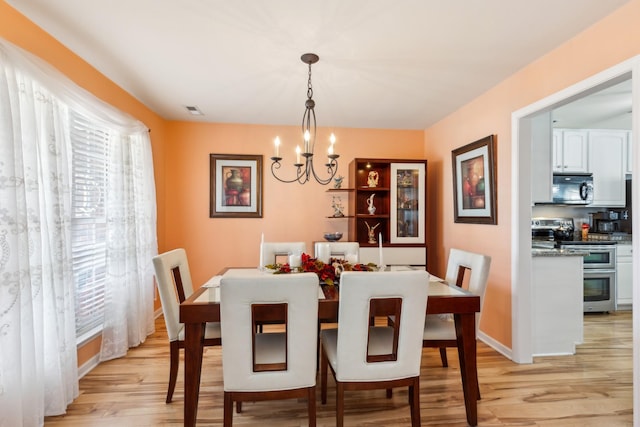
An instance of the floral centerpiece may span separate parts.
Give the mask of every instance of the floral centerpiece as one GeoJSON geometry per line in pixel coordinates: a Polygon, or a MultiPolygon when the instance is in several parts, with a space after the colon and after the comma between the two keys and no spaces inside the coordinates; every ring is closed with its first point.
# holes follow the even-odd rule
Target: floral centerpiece
{"type": "Polygon", "coordinates": [[[300,267],[291,268],[288,263],[267,265],[266,268],[274,270],[274,274],[285,274],[295,272],[312,272],[317,274],[319,280],[331,286],[335,285],[339,280],[340,274],[344,271],[374,271],[378,269],[375,263],[363,264],[353,264],[343,259],[337,258],[330,258],[329,264],[303,253],[301,256],[301,263],[300,267]]]}

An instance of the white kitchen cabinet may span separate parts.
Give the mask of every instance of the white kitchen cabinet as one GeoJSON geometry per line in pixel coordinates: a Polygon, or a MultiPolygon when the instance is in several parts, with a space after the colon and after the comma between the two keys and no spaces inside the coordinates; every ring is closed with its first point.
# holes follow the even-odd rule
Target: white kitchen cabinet
{"type": "Polygon", "coordinates": [[[575,354],[576,344],[583,343],[583,255],[553,256],[539,256],[533,255],[532,263],[532,355],[537,356],[560,355],[575,354]]]}
{"type": "Polygon", "coordinates": [[[572,172],[583,173],[588,172],[588,132],[584,130],[554,129],[553,134],[553,172],[568,173],[574,173],[572,172]]]}
{"type": "Polygon", "coordinates": [[[551,112],[547,112],[534,117],[531,120],[532,155],[531,160],[532,176],[536,178],[532,180],[532,203],[552,203],[552,188],[552,121],[551,112]]]}
{"type": "Polygon", "coordinates": [[[593,173],[594,196],[592,206],[614,207],[625,206],[625,175],[624,154],[628,137],[626,131],[604,130],[593,130],[588,132],[588,172],[593,173]]]}
{"type": "Polygon", "coordinates": [[[616,269],[617,285],[616,306],[616,310],[630,310],[632,306],[633,291],[632,290],[632,244],[621,244],[623,243],[617,245],[616,269]]]}

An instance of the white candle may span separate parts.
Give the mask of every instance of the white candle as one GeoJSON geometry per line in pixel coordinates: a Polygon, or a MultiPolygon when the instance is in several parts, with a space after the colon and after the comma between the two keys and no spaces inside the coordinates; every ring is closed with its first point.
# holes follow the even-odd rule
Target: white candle
{"type": "Polygon", "coordinates": [[[289,264],[291,268],[295,268],[300,267],[301,263],[301,255],[299,254],[293,253],[288,255],[289,263],[289,264]]]}
{"type": "Polygon", "coordinates": [[[261,234],[261,239],[259,251],[260,251],[259,258],[259,270],[262,270],[264,266],[263,261],[263,249],[264,237],[264,233],[261,234]]]}
{"type": "Polygon", "coordinates": [[[325,263],[328,263],[331,255],[330,243],[320,243],[318,246],[318,250],[317,259],[325,263]]]}
{"type": "Polygon", "coordinates": [[[279,151],[280,141],[279,137],[276,137],[274,141],[275,149],[275,157],[279,157],[279,151]]]}
{"type": "Polygon", "coordinates": [[[301,150],[299,145],[297,146],[296,147],[296,164],[301,164],[300,157],[301,150]]]}
{"type": "Polygon", "coordinates": [[[304,135],[305,146],[304,147],[305,153],[310,153],[309,143],[310,139],[310,134],[308,130],[305,130],[304,135]]]}
{"type": "Polygon", "coordinates": [[[379,233],[379,268],[383,268],[384,266],[383,256],[382,237],[381,233],[379,233]]]}

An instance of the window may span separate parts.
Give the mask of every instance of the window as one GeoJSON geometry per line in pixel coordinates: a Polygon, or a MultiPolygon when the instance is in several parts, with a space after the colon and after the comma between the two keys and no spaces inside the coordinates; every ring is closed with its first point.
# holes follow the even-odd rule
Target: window
{"type": "Polygon", "coordinates": [[[106,213],[105,209],[108,165],[108,130],[75,113],[71,113],[72,176],[72,266],[76,290],[75,310],[76,314],[76,336],[80,341],[102,328],[104,312],[104,290],[106,274],[106,213]]]}

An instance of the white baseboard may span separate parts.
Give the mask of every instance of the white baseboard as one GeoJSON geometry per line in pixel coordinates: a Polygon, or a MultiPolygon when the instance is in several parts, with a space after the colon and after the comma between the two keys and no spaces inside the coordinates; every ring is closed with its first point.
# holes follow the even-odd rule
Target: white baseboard
{"type": "MultiPolygon", "coordinates": [[[[100,363],[99,356],[101,355],[97,354],[92,357],[86,362],[82,365],[78,367],[78,379],[82,378],[100,363]]],[[[154,319],[156,319],[162,315],[162,309],[160,308],[154,312],[154,319]]]]}
{"type": "Polygon", "coordinates": [[[479,330],[477,338],[483,342],[487,345],[506,357],[510,360],[513,360],[512,355],[512,349],[506,347],[501,343],[488,336],[479,330]]]}
{"type": "Polygon", "coordinates": [[[78,367],[78,379],[80,379],[86,375],[88,373],[100,363],[99,358],[100,354],[97,354],[92,357],[86,362],[82,365],[78,367]]]}

